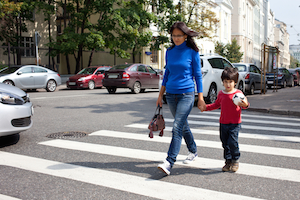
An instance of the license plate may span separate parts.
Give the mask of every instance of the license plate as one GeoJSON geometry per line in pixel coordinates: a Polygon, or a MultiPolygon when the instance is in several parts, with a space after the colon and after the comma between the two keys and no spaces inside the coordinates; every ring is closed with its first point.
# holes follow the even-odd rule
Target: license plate
{"type": "Polygon", "coordinates": [[[76,85],[76,82],[69,82],[69,85],[76,85]]]}
{"type": "Polygon", "coordinates": [[[110,74],[109,73],[108,78],[117,78],[119,76],[114,74],[110,74]]]}
{"type": "Polygon", "coordinates": [[[273,81],[267,81],[267,84],[273,84],[273,81]]]}

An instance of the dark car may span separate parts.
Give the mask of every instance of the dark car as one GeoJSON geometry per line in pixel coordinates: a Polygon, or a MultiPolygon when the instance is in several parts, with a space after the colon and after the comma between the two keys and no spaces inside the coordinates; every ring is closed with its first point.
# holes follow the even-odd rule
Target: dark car
{"type": "Polygon", "coordinates": [[[75,75],[70,77],[66,83],[67,87],[71,89],[87,88],[92,89],[103,86],[102,81],[104,77],[105,72],[109,70],[112,67],[108,66],[92,66],[83,69],[75,75]]]}
{"type": "Polygon", "coordinates": [[[268,88],[270,88],[275,85],[276,86],[280,86],[282,88],[286,88],[284,87],[289,86],[293,87],[294,85],[294,80],[293,76],[286,68],[282,67],[280,67],[279,69],[278,67],[278,72],[275,71],[275,79],[274,78],[274,72],[272,73],[268,73],[266,74],[267,80],[268,88]],[[275,84],[274,81],[275,80],[275,84]]]}
{"type": "Polygon", "coordinates": [[[295,69],[288,69],[288,70],[293,76],[294,80],[294,84],[295,86],[299,85],[300,78],[299,74],[300,76],[300,68],[299,70],[295,69]]]}
{"type": "Polygon", "coordinates": [[[261,77],[261,71],[255,64],[249,63],[233,63],[233,64],[238,70],[240,76],[243,81],[239,83],[238,88],[242,91],[247,94],[254,94],[255,89],[256,90],[260,90],[262,88],[267,87],[267,83],[265,81],[265,84],[261,84],[261,80],[263,80],[261,77]]]}
{"type": "Polygon", "coordinates": [[[132,92],[136,94],[145,91],[145,89],[158,89],[159,87],[160,73],[156,72],[152,67],[144,64],[120,64],[122,65],[117,65],[113,67],[105,73],[105,77],[103,80],[103,86],[105,86],[110,94],[115,93],[118,88],[129,88],[132,92]]]}

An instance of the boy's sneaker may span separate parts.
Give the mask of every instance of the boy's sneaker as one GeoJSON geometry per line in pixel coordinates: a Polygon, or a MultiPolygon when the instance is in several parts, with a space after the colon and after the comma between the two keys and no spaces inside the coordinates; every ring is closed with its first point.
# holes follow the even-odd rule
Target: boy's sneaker
{"type": "Polygon", "coordinates": [[[195,160],[197,156],[197,152],[193,153],[189,152],[189,153],[187,157],[183,162],[184,164],[188,164],[195,160]]]}
{"type": "Polygon", "coordinates": [[[231,166],[231,170],[232,172],[236,172],[238,170],[239,166],[239,162],[233,162],[231,166]]]}
{"type": "Polygon", "coordinates": [[[158,165],[158,169],[162,171],[164,173],[168,175],[170,174],[171,166],[171,164],[166,160],[164,160],[164,163],[158,165]]]}
{"type": "Polygon", "coordinates": [[[225,164],[222,169],[223,172],[227,172],[231,170],[232,164],[231,166],[231,161],[225,161],[225,164]]]}

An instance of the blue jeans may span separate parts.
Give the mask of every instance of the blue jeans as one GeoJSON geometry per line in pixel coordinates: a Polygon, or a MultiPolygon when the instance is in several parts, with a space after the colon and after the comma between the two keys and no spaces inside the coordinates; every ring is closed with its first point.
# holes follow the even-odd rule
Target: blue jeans
{"type": "Polygon", "coordinates": [[[171,168],[173,166],[176,160],[176,158],[179,153],[182,141],[182,136],[184,139],[186,144],[189,151],[193,153],[197,153],[197,147],[192,134],[189,127],[187,119],[192,109],[194,104],[194,100],[195,96],[194,92],[188,92],[190,93],[178,94],[173,94],[167,93],[166,95],[166,99],[170,110],[174,118],[172,133],[172,139],[171,143],[169,147],[167,161],[171,164],[171,168]]]}
{"type": "Polygon", "coordinates": [[[220,124],[220,138],[222,142],[222,146],[224,150],[224,159],[235,162],[236,160],[237,162],[240,157],[240,154],[238,140],[238,135],[241,128],[241,124],[220,124]]]}

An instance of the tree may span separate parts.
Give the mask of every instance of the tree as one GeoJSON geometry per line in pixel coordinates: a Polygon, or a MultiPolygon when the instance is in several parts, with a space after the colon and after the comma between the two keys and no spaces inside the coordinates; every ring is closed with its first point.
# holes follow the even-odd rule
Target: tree
{"type": "Polygon", "coordinates": [[[244,53],[240,52],[241,45],[240,47],[237,43],[237,40],[235,39],[234,38],[231,42],[231,44],[227,44],[226,47],[227,50],[226,57],[229,61],[233,63],[237,63],[241,61],[242,59],[243,54],[244,53]]]}
{"type": "Polygon", "coordinates": [[[296,58],[291,55],[290,56],[290,68],[295,68],[299,67],[300,63],[299,62],[296,58]]]}
{"type": "Polygon", "coordinates": [[[224,57],[226,57],[227,49],[226,50],[226,45],[225,45],[222,43],[218,41],[215,43],[215,53],[216,53],[224,57]]]}
{"type": "Polygon", "coordinates": [[[200,33],[198,38],[213,38],[214,36],[214,32],[218,25],[219,21],[220,20],[216,17],[216,13],[210,10],[211,6],[211,1],[205,0],[187,0],[185,4],[183,6],[180,1],[176,7],[178,13],[183,15],[184,22],[186,22],[187,26],[200,33]]]}
{"type": "Polygon", "coordinates": [[[150,8],[145,4],[143,0],[138,0],[136,1],[131,1],[123,2],[121,8],[117,10],[120,14],[121,18],[118,24],[120,26],[115,30],[118,34],[118,38],[120,42],[120,48],[127,51],[129,50],[132,52],[133,62],[135,62],[135,55],[141,52],[142,48],[148,46],[152,38],[152,31],[147,30],[152,22],[156,22],[156,18],[154,14],[146,11],[150,8]]]}
{"type": "Polygon", "coordinates": [[[242,59],[243,53],[239,51],[241,47],[237,44],[237,40],[235,39],[233,39],[230,45],[230,43],[229,43],[225,45],[219,42],[216,42],[215,47],[215,53],[217,53],[222,56],[228,59],[230,62],[235,63],[239,63],[242,59]]]}

